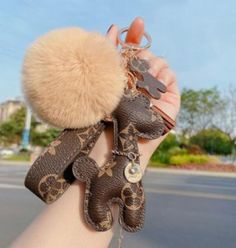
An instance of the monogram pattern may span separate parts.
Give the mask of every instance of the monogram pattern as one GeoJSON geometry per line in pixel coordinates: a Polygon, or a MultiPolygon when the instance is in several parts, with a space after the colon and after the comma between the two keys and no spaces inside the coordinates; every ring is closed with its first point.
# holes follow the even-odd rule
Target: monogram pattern
{"type": "Polygon", "coordinates": [[[56,140],[52,142],[48,148],[46,148],[42,154],[43,157],[46,153],[50,153],[48,154],[55,156],[56,154],[56,147],[61,144],[61,141],[60,140],[56,140]]]}
{"type": "Polygon", "coordinates": [[[109,175],[107,176],[112,177],[113,175],[112,168],[116,165],[116,161],[112,160],[111,160],[107,162],[104,166],[100,168],[100,170],[98,174],[98,177],[102,177],[104,175],[109,175]]]}
{"type": "Polygon", "coordinates": [[[111,228],[112,221],[112,217],[111,212],[107,212],[106,217],[106,219],[99,223],[100,228],[107,230],[111,228]]]}
{"type": "MultiPolygon", "coordinates": [[[[140,93],[134,92],[127,90],[124,95],[119,105],[112,115],[115,128],[114,139],[114,150],[119,152],[100,169],[95,160],[88,156],[100,134],[104,129],[105,125],[103,121],[97,125],[81,129],[65,130],[63,135],[51,144],[42,160],[39,160],[35,162],[46,167],[41,167],[39,171],[48,174],[40,179],[37,184],[37,192],[41,199],[48,203],[55,201],[66,189],[72,182],[74,178],[86,183],[86,187],[84,203],[84,212],[86,220],[98,231],[105,231],[111,228],[112,222],[112,216],[110,211],[109,204],[116,203],[120,203],[120,222],[125,230],[133,232],[139,230],[142,226],[144,221],[145,205],[144,193],[141,181],[131,183],[124,175],[125,169],[132,159],[129,154],[139,154],[137,141],[138,137],[143,137],[150,139],[159,137],[164,129],[163,124],[158,118],[150,109],[150,103],[149,98],[140,93]],[[47,169],[47,162],[51,162],[50,167],[51,172],[47,169]],[[67,181],[59,176],[63,175],[63,171],[66,178],[71,181],[67,181]],[[52,154],[58,155],[52,158],[52,154]],[[73,173],[73,175],[69,175],[65,173],[73,173]]],[[[135,164],[140,164],[138,155],[135,159],[135,164]]],[[[32,175],[27,183],[33,183],[32,175]]]]}
{"type": "Polygon", "coordinates": [[[76,135],[79,140],[80,144],[80,147],[82,147],[82,145],[86,139],[87,140],[90,137],[92,137],[96,131],[96,126],[96,125],[89,128],[85,128],[79,129],[76,135]]]}
{"type": "Polygon", "coordinates": [[[126,207],[130,210],[134,211],[139,210],[142,206],[144,202],[144,194],[143,187],[139,184],[135,184],[126,183],[123,188],[121,192],[121,197],[126,207]]]}
{"type": "Polygon", "coordinates": [[[86,221],[92,225],[96,231],[105,231],[111,228],[112,224],[112,220],[109,206],[113,203],[120,203],[120,222],[125,230],[134,232],[141,229],[144,223],[145,203],[144,191],[141,180],[133,182],[129,181],[125,175],[125,171],[130,162],[134,162],[135,166],[139,166],[139,162],[138,137],[143,137],[150,139],[159,137],[162,133],[164,128],[162,119],[153,112],[150,108],[150,101],[147,97],[140,93],[136,93],[131,90],[126,90],[124,95],[118,107],[113,113],[113,119],[115,128],[114,137],[114,151],[112,160],[110,160],[100,169],[95,160],[87,156],[78,159],[78,163],[74,163],[72,168],[73,174],[78,180],[86,182],[86,188],[84,210],[86,221]]]}
{"type": "Polygon", "coordinates": [[[65,179],[63,178],[61,178],[57,179],[57,175],[55,174],[49,174],[42,178],[38,186],[38,190],[41,195],[45,200],[48,203],[50,203],[57,199],[59,196],[63,194],[67,186],[67,183],[65,179]]]}
{"type": "Polygon", "coordinates": [[[121,131],[120,131],[119,135],[119,139],[121,143],[122,147],[122,149],[124,152],[133,150],[134,148],[135,150],[135,145],[134,145],[136,141],[136,135],[137,131],[132,123],[129,123],[129,125],[121,131]]]}

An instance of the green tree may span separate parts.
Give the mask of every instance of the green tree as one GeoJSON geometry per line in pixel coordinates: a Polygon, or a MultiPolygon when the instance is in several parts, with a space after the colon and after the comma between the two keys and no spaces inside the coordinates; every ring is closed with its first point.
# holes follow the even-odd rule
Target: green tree
{"type": "Polygon", "coordinates": [[[171,133],[170,132],[164,141],[163,141],[157,149],[157,151],[160,151],[165,152],[169,150],[174,147],[178,147],[179,145],[179,143],[175,134],[171,133]]]}
{"type": "MultiPolygon", "coordinates": [[[[13,114],[12,114],[8,120],[0,125],[0,143],[1,143],[6,146],[13,144],[21,145],[21,142],[24,126],[26,114],[26,110],[24,106],[17,111],[13,114]]],[[[38,132],[36,127],[40,124],[34,119],[36,118],[32,117],[30,135],[31,142],[33,145],[44,146],[48,145],[51,141],[57,137],[60,131],[60,130],[53,128],[51,128],[43,132],[38,132]]]]}
{"type": "Polygon", "coordinates": [[[43,132],[38,132],[34,130],[31,131],[31,141],[32,145],[41,146],[45,147],[46,146],[51,142],[59,135],[60,131],[60,130],[53,128],[51,128],[43,132]]]}
{"type": "Polygon", "coordinates": [[[159,147],[156,149],[151,158],[151,161],[156,162],[158,162],[164,164],[168,164],[170,159],[170,154],[169,152],[174,149],[177,148],[179,149],[179,143],[175,134],[171,133],[169,133],[165,140],[161,143],[159,147]]]}
{"type": "Polygon", "coordinates": [[[23,131],[24,126],[24,122],[26,113],[26,109],[23,107],[10,116],[9,120],[8,120],[0,125],[0,142],[4,144],[4,145],[8,145],[14,143],[19,145],[21,141],[22,129],[23,131]]]}
{"type": "Polygon", "coordinates": [[[224,99],[226,106],[226,108],[221,111],[218,116],[218,118],[216,122],[216,126],[223,131],[228,134],[235,143],[236,144],[236,99],[235,94],[236,96],[236,87],[232,85],[229,85],[228,89],[225,90],[223,94],[224,99]]]}
{"type": "Polygon", "coordinates": [[[181,96],[181,109],[179,119],[179,126],[183,134],[189,136],[193,135],[195,133],[207,128],[214,126],[214,120],[217,114],[225,108],[225,102],[221,96],[219,91],[215,87],[210,89],[199,90],[187,89],[183,89],[181,96]]]}
{"type": "Polygon", "coordinates": [[[234,143],[232,139],[231,139],[229,135],[218,129],[207,129],[201,131],[190,138],[190,144],[198,145],[200,147],[210,154],[220,154],[227,155],[232,153],[234,143]]]}

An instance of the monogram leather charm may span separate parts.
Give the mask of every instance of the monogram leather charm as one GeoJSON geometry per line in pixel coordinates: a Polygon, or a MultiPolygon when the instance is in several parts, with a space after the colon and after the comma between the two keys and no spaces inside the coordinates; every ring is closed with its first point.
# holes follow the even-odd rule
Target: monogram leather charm
{"type": "MultiPolygon", "coordinates": [[[[70,28],[51,32],[37,41],[37,45],[32,47],[27,54],[24,65],[23,80],[26,95],[37,114],[42,120],[64,130],[45,150],[36,160],[31,167],[25,179],[25,185],[42,200],[48,204],[57,200],[76,179],[86,184],[84,202],[84,218],[96,231],[106,231],[112,227],[113,219],[111,208],[114,203],[119,205],[119,222],[126,231],[135,232],[143,227],[145,213],[145,196],[142,181],[143,172],[140,164],[138,144],[138,138],[156,139],[171,129],[175,123],[164,112],[151,106],[150,97],[157,99],[166,91],[166,86],[149,73],[149,66],[148,61],[134,57],[134,51],[149,48],[151,40],[148,34],[144,34],[148,41],[147,45],[141,48],[123,46],[121,53],[106,39],[95,33],[90,33],[78,28],[70,28]],[[111,157],[102,165],[98,165],[96,161],[89,156],[99,137],[106,127],[109,121],[113,124],[114,136],[114,143],[111,157]],[[48,50],[52,51],[48,56],[48,50]],[[38,63],[38,59],[44,63],[38,63]]],[[[123,29],[120,34],[129,29],[123,29]]]]}
{"type": "Polygon", "coordinates": [[[160,99],[160,92],[163,93],[167,92],[166,91],[166,86],[161,82],[153,76],[148,72],[149,66],[147,61],[143,59],[139,59],[135,57],[129,61],[129,64],[130,70],[137,74],[138,78],[136,85],[139,89],[142,89],[147,93],[153,98],[156,99],[160,99]]]}
{"type": "Polygon", "coordinates": [[[111,228],[113,223],[113,219],[111,211],[111,207],[112,203],[118,203],[120,208],[119,222],[126,231],[134,232],[142,228],[144,222],[145,204],[144,190],[142,184],[141,178],[132,182],[124,175],[131,163],[130,158],[134,159],[135,166],[139,166],[139,157],[133,157],[128,154],[139,154],[138,147],[138,137],[153,139],[161,136],[164,130],[164,123],[160,115],[150,108],[150,100],[144,95],[140,93],[134,94],[129,90],[127,90],[113,114],[114,136],[114,150],[118,152],[100,168],[95,161],[87,156],[78,157],[72,167],[73,174],[77,179],[86,183],[85,200],[84,207],[85,219],[98,231],[105,231],[111,228]]]}

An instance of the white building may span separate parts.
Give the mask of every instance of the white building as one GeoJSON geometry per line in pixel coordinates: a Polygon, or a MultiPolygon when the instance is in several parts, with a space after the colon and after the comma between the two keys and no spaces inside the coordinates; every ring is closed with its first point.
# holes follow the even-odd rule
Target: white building
{"type": "Polygon", "coordinates": [[[0,123],[5,121],[14,113],[23,106],[24,106],[24,103],[22,101],[18,100],[8,100],[0,104],[0,123]]]}

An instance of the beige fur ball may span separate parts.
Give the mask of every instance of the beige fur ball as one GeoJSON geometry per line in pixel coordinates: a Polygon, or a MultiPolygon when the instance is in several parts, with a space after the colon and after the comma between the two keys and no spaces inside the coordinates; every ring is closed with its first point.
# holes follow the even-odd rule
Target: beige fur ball
{"type": "Polygon", "coordinates": [[[113,111],[118,104],[122,96],[125,85],[125,78],[121,63],[120,55],[112,43],[105,37],[97,33],[87,32],[79,28],[67,28],[53,31],[39,38],[28,50],[26,54],[23,66],[23,91],[27,101],[36,115],[43,121],[53,126],[61,128],[80,128],[95,124],[113,111]]]}

